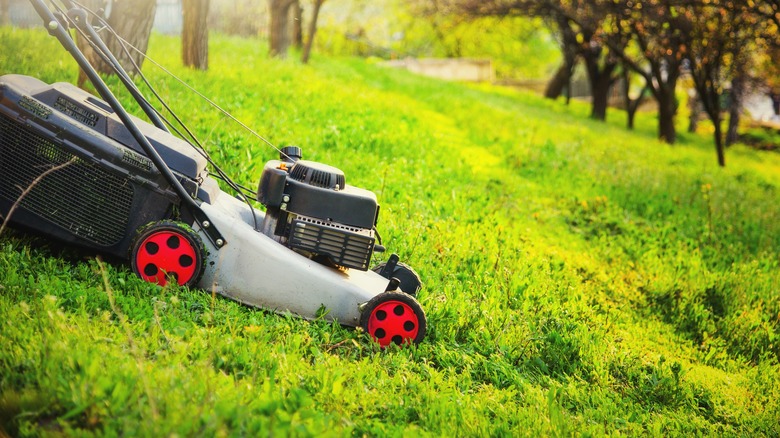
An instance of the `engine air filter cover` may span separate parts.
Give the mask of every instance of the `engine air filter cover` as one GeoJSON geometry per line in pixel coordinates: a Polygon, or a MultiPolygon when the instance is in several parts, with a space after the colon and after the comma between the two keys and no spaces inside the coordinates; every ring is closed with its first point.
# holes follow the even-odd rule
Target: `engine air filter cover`
{"type": "Polygon", "coordinates": [[[340,190],[345,189],[346,181],[344,172],[337,168],[324,164],[316,162],[303,160],[298,160],[291,169],[290,176],[294,180],[302,182],[312,186],[335,190],[340,190]]]}
{"type": "Polygon", "coordinates": [[[363,230],[313,218],[299,216],[292,220],[289,243],[290,247],[309,251],[315,254],[328,256],[335,264],[346,267],[366,271],[372,255],[375,240],[371,231],[363,230]]]}

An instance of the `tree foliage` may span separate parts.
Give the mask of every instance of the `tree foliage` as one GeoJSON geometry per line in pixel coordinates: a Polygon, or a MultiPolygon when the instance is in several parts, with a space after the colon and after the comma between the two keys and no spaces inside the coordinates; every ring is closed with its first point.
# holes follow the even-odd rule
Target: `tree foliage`
{"type": "Polygon", "coordinates": [[[775,44],[778,44],[778,38],[777,31],[780,26],[780,0],[749,0],[747,6],[747,7],[751,8],[755,14],[769,22],[770,26],[766,35],[773,39],[775,44]]]}
{"type": "MultiPolygon", "coordinates": [[[[713,0],[709,2],[687,7],[679,11],[685,20],[687,40],[687,59],[691,76],[701,105],[714,126],[714,137],[719,166],[725,166],[724,140],[721,126],[722,118],[722,99],[728,83],[732,84],[730,95],[733,107],[741,107],[742,86],[751,58],[746,50],[752,47],[760,27],[755,15],[744,4],[730,1],[713,0]]],[[[731,115],[731,119],[738,117],[739,111],[734,111],[731,115]]]]}
{"type": "Polygon", "coordinates": [[[493,15],[471,16],[460,11],[457,4],[448,0],[402,0],[400,8],[396,8],[392,26],[394,37],[391,49],[396,56],[428,56],[452,58],[486,57],[492,59],[498,78],[541,78],[551,73],[547,65],[557,59],[549,33],[540,19],[530,19],[525,15],[497,16],[493,15]]]}

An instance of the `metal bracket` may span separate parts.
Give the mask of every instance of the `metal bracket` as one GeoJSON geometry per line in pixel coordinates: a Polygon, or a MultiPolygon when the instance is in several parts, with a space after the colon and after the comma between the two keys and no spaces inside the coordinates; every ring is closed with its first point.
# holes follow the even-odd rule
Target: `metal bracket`
{"type": "Polygon", "coordinates": [[[216,248],[218,250],[225,246],[227,243],[223,236],[200,208],[191,210],[195,220],[206,235],[209,240],[216,248]]]}
{"type": "Polygon", "coordinates": [[[379,273],[382,276],[388,279],[391,279],[393,274],[400,259],[396,253],[392,253],[388,260],[382,269],[379,273]]]}

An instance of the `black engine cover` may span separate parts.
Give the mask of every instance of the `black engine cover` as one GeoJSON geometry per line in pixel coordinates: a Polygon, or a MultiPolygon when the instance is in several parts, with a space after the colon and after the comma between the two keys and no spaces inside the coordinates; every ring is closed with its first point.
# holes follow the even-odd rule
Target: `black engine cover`
{"type": "Polygon", "coordinates": [[[267,163],[262,176],[258,193],[258,200],[269,208],[276,208],[302,215],[365,229],[372,229],[376,223],[379,208],[376,195],[367,190],[348,185],[338,169],[317,163],[300,160],[292,164],[289,174],[283,169],[290,164],[275,160],[267,163]],[[300,171],[304,165],[309,172],[300,171]],[[323,175],[329,171],[331,175],[323,175]]]}

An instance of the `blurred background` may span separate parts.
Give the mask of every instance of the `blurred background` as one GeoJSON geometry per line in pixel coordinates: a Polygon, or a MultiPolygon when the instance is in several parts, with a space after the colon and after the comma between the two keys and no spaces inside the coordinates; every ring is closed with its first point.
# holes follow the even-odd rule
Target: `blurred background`
{"type": "MultiPolygon", "coordinates": [[[[208,68],[208,32],[258,39],[270,56],[282,58],[295,57],[307,64],[311,56],[363,56],[420,74],[449,80],[485,82],[533,90],[549,98],[582,99],[591,103],[591,118],[605,120],[609,106],[627,111],[627,127],[631,130],[636,111],[652,111],[658,114],[658,137],[669,144],[676,143],[675,116],[687,118],[689,132],[712,133],[719,164],[725,165],[725,148],[739,140],[772,150],[778,147],[772,139],[780,128],[780,78],[778,70],[780,1],[737,2],[729,0],[662,2],[657,1],[499,0],[356,0],[83,0],[79,3],[102,12],[110,24],[122,34],[125,22],[129,40],[145,51],[150,32],[182,36],[184,64],[203,69],[208,68]]],[[[1,23],[22,27],[38,26],[39,20],[27,0],[0,0],[1,23]]]]}

